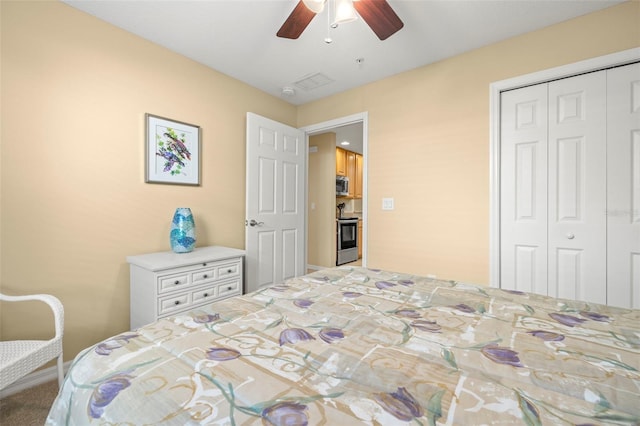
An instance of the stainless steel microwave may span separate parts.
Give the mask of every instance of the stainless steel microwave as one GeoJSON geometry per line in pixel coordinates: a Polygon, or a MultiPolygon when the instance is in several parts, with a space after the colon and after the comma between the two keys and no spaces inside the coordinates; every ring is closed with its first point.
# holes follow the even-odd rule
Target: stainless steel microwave
{"type": "Polygon", "coordinates": [[[340,175],[336,176],[336,196],[348,196],[349,194],[349,178],[345,176],[338,176],[340,175]]]}

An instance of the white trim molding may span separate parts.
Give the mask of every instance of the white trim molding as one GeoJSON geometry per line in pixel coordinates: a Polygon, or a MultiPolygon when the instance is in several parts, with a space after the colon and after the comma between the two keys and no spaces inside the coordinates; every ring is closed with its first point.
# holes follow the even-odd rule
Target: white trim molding
{"type": "Polygon", "coordinates": [[[315,265],[307,264],[307,270],[319,271],[320,270],[327,269],[327,267],[315,265]]]}
{"type": "MultiPolygon", "coordinates": [[[[362,217],[363,221],[362,244],[362,266],[366,267],[367,263],[368,223],[368,147],[368,112],[363,112],[299,128],[306,133],[306,138],[307,150],[309,143],[309,136],[331,130],[336,127],[362,122],[363,126],[363,194],[362,198],[363,208],[363,212],[362,217]]],[[[308,265],[308,269],[313,269],[312,265],[308,265]]],[[[308,205],[308,200],[305,200],[305,205],[308,205]]],[[[305,259],[307,259],[306,252],[305,246],[305,259]]],[[[308,185],[308,175],[307,177],[307,187],[308,185]]],[[[308,230],[306,230],[306,235],[308,235],[308,230]]]]}
{"type": "Polygon", "coordinates": [[[500,287],[500,113],[501,109],[500,100],[501,92],[518,88],[565,78],[581,74],[624,65],[640,61],[640,47],[626,50],[569,64],[504,80],[490,84],[490,121],[489,126],[490,136],[490,222],[489,226],[490,238],[490,287],[500,287]]]}

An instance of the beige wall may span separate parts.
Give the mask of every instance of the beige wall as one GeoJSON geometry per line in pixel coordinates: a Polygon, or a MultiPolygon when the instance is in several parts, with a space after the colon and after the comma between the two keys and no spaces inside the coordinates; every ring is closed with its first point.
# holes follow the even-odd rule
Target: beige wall
{"type": "MultiPolygon", "coordinates": [[[[129,270],[125,256],[169,249],[169,224],[176,206],[191,207],[196,219],[198,246],[216,244],[244,248],[245,168],[245,115],[249,111],[295,126],[295,108],[287,103],[58,2],[1,2],[2,59],[1,207],[2,291],[11,294],[41,292],[54,293],[63,301],[66,311],[65,359],[70,359],[82,348],[129,328],[129,270]],[[144,184],[144,113],[150,113],[199,125],[202,129],[202,185],[198,187],[144,184]]],[[[33,335],[47,315],[32,310],[20,323],[3,304],[2,338],[9,338],[18,332],[33,335]]]]}
{"type": "Polygon", "coordinates": [[[434,274],[441,278],[486,284],[489,280],[489,86],[492,82],[640,46],[640,2],[633,1],[515,38],[298,107],[298,125],[303,126],[364,111],[369,113],[368,188],[368,266],[424,274],[434,274]],[[381,211],[382,197],[394,197],[395,211],[381,211]]]}
{"type": "MultiPolygon", "coordinates": [[[[1,130],[0,163],[1,204],[0,284],[7,293],[49,292],[61,297],[66,309],[65,359],[69,360],[82,348],[128,328],[129,293],[127,255],[168,249],[169,222],[176,206],[192,207],[198,227],[198,245],[218,244],[244,248],[245,113],[249,111],[300,127],[363,111],[369,112],[369,265],[482,283],[488,282],[489,156],[488,123],[488,89],[491,82],[604,54],[640,46],[640,3],[635,1],[541,30],[296,108],[248,86],[57,2],[1,2],[1,130]],[[201,187],[144,184],[143,158],[144,116],[146,112],[196,124],[203,130],[203,179],[201,187]],[[395,197],[396,211],[380,211],[381,197],[395,197]]],[[[8,319],[15,315],[3,306],[1,330],[3,339],[19,332],[34,335],[45,315],[30,309],[21,323],[8,319]]]]}
{"type": "Polygon", "coordinates": [[[329,267],[335,266],[336,258],[336,209],[335,186],[336,152],[336,134],[332,132],[309,137],[309,145],[317,148],[316,152],[310,152],[308,158],[308,208],[307,263],[313,266],[329,267]]]}

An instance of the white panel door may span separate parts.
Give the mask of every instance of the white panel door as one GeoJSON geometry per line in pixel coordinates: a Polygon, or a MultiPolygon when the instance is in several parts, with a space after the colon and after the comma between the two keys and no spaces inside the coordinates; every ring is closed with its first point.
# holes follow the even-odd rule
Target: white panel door
{"type": "Polygon", "coordinates": [[[507,289],[547,294],[547,84],[543,84],[507,92],[501,94],[501,217],[501,287],[507,289]]]}
{"type": "Polygon", "coordinates": [[[282,280],[304,274],[304,215],[306,147],[304,136],[304,132],[275,121],[248,112],[247,119],[246,226],[245,244],[246,256],[246,291],[250,292],[265,286],[281,282],[282,280]]]}
{"type": "Polygon", "coordinates": [[[548,177],[549,181],[548,206],[548,265],[549,295],[598,303],[607,303],[607,290],[606,261],[607,257],[606,202],[606,182],[607,178],[606,161],[606,72],[596,72],[549,83],[549,149],[548,177]]]}
{"type": "Polygon", "coordinates": [[[607,93],[608,115],[607,135],[608,193],[607,216],[608,239],[607,244],[608,255],[607,298],[609,304],[629,308],[640,308],[640,63],[607,70],[607,93]]]}

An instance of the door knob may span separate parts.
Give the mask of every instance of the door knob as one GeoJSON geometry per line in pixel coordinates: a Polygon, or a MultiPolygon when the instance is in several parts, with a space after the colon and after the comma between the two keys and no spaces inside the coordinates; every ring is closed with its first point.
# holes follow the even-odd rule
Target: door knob
{"type": "Polygon", "coordinates": [[[574,239],[574,237],[575,237],[573,233],[567,233],[566,235],[567,239],[574,239]]]}
{"type": "Polygon", "coordinates": [[[252,219],[248,222],[249,226],[255,227],[256,226],[260,226],[264,225],[264,222],[258,222],[253,219],[252,219]]]}

